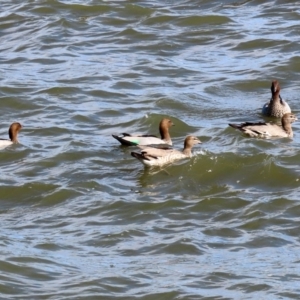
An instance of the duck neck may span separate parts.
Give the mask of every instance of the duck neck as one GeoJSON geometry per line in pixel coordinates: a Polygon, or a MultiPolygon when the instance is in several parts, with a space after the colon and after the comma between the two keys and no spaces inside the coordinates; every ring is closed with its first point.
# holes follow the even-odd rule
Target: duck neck
{"type": "Polygon", "coordinates": [[[192,148],[191,146],[186,146],[186,144],[183,150],[183,154],[189,157],[192,155],[192,150],[191,152],[192,148]]]}
{"type": "Polygon", "coordinates": [[[281,104],[284,104],[284,102],[281,96],[280,97],[280,93],[278,96],[281,104]]]}
{"type": "Polygon", "coordinates": [[[280,95],[280,91],[279,89],[277,90],[274,92],[273,92],[271,100],[272,101],[275,103],[281,103],[282,105],[283,101],[280,95]]]}
{"type": "Polygon", "coordinates": [[[9,130],[9,139],[14,143],[18,143],[17,136],[16,134],[11,131],[13,130],[9,130]]]}
{"type": "Polygon", "coordinates": [[[168,128],[164,128],[162,127],[158,130],[160,131],[161,139],[165,141],[167,143],[171,143],[171,139],[168,128]]]}
{"type": "Polygon", "coordinates": [[[293,135],[292,127],[290,122],[286,121],[283,117],[282,122],[282,126],[284,130],[285,130],[289,137],[292,137],[293,135]]]}

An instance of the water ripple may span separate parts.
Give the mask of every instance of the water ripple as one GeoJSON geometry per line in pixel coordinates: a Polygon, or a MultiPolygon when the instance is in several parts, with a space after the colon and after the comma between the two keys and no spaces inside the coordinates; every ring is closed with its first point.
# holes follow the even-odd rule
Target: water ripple
{"type": "Polygon", "coordinates": [[[177,2],[138,1],[133,3],[121,1],[40,1],[2,2],[0,15],[1,49],[1,63],[0,93],[2,117],[1,137],[6,138],[9,125],[16,120],[24,126],[19,135],[20,144],[1,150],[0,198],[1,204],[0,298],[29,299],[265,299],[297,299],[299,294],[299,225],[300,215],[299,194],[299,124],[294,124],[295,139],[264,140],[248,138],[228,126],[230,122],[262,120],[261,108],[270,98],[271,79],[279,79],[281,86],[281,94],[298,115],[299,57],[298,52],[300,11],[295,1],[264,2],[259,0],[233,1],[181,0],[177,2]],[[158,122],[167,115],[176,124],[170,131],[175,148],[181,148],[185,135],[194,134],[203,141],[191,158],[160,169],[147,170],[129,154],[134,149],[121,146],[110,135],[125,132],[147,132],[158,134],[158,122]]]}

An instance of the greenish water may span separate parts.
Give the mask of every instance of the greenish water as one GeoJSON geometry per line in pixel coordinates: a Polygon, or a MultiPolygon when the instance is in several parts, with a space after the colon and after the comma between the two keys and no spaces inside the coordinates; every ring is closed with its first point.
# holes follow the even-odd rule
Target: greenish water
{"type": "Polygon", "coordinates": [[[299,94],[300,64],[299,49],[300,9],[297,1],[145,1],[46,1],[2,1],[0,15],[0,61],[1,137],[6,138],[9,125],[16,120],[24,126],[19,136],[20,144],[0,150],[0,198],[1,228],[0,251],[0,299],[290,299],[299,299],[300,260],[299,247],[300,212],[299,167],[300,152],[299,123],[293,123],[295,139],[261,140],[247,138],[226,124],[234,122],[262,120],[261,108],[270,98],[271,80],[278,79],[281,85],[281,95],[299,118],[299,94]],[[133,149],[120,146],[110,135],[125,132],[143,132],[158,133],[158,123],[165,115],[173,120],[171,135],[175,148],[181,148],[185,136],[192,134],[200,138],[203,144],[196,147],[192,158],[161,169],[147,170],[129,154],[133,149]]]}

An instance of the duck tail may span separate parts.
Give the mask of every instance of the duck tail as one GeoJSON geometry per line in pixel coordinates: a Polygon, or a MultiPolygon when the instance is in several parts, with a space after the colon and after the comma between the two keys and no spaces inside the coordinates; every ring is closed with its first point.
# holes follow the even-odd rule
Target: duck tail
{"type": "Polygon", "coordinates": [[[141,161],[142,161],[146,158],[141,154],[136,152],[131,152],[131,156],[132,156],[137,159],[141,161]]]}
{"type": "Polygon", "coordinates": [[[122,136],[114,135],[113,133],[112,137],[119,141],[122,145],[127,146],[132,146],[136,145],[135,143],[128,141],[122,137],[124,137],[125,136],[120,137],[122,136]]]}
{"type": "Polygon", "coordinates": [[[229,123],[228,125],[236,129],[240,129],[241,127],[241,125],[239,124],[235,124],[229,123]]]}

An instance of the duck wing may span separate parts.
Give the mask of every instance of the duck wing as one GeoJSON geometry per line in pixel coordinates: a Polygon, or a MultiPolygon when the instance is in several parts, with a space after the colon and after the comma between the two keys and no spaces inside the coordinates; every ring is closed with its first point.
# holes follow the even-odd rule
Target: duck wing
{"type": "Polygon", "coordinates": [[[287,133],[283,130],[283,128],[275,124],[265,123],[266,124],[261,123],[259,124],[255,124],[244,126],[242,129],[242,131],[251,136],[271,137],[287,137],[287,133]]]}

